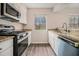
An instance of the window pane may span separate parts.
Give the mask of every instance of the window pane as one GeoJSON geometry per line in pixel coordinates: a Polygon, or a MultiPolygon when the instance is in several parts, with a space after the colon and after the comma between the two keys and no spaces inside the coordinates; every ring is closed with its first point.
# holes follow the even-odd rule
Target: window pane
{"type": "Polygon", "coordinates": [[[46,20],[44,16],[39,16],[35,17],[35,29],[46,29],[46,20]]]}

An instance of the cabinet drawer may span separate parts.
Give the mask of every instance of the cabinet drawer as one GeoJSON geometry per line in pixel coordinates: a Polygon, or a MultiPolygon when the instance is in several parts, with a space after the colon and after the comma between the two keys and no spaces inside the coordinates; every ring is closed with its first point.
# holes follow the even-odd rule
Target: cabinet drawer
{"type": "Polygon", "coordinates": [[[0,53],[0,56],[13,56],[13,47],[9,47],[9,48],[0,53]]]}
{"type": "Polygon", "coordinates": [[[0,42],[0,52],[1,52],[7,49],[12,46],[13,46],[13,39],[10,39],[3,42],[0,42]]]}

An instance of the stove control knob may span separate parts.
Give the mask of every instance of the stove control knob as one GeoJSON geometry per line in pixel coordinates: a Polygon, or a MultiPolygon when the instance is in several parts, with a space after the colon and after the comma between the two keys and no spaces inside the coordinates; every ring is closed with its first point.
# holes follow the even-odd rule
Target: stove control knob
{"type": "Polygon", "coordinates": [[[1,51],[3,49],[1,48],[0,48],[1,51]]]}

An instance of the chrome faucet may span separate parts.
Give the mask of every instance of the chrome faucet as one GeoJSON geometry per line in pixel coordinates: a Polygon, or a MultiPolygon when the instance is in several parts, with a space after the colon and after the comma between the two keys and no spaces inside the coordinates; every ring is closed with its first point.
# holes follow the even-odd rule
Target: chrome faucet
{"type": "Polygon", "coordinates": [[[67,30],[67,23],[64,23],[62,27],[62,28],[66,28],[63,30],[67,32],[68,28],[67,30]]]}

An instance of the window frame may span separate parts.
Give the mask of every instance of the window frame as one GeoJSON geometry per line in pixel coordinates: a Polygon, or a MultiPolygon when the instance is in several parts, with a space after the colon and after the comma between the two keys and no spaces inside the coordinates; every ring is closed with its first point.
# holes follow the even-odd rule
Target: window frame
{"type": "MultiPolygon", "coordinates": [[[[34,22],[35,28],[33,29],[37,30],[46,30],[47,29],[46,24],[47,26],[46,20],[46,16],[42,15],[36,15],[34,18],[34,22]],[[36,27],[36,22],[35,24],[36,19],[35,18],[37,17],[44,17],[45,19],[44,18],[45,23],[44,24],[45,24],[45,28],[40,28],[41,26],[40,24],[38,29],[36,27]]],[[[43,24],[43,22],[41,23],[43,24]]]]}

